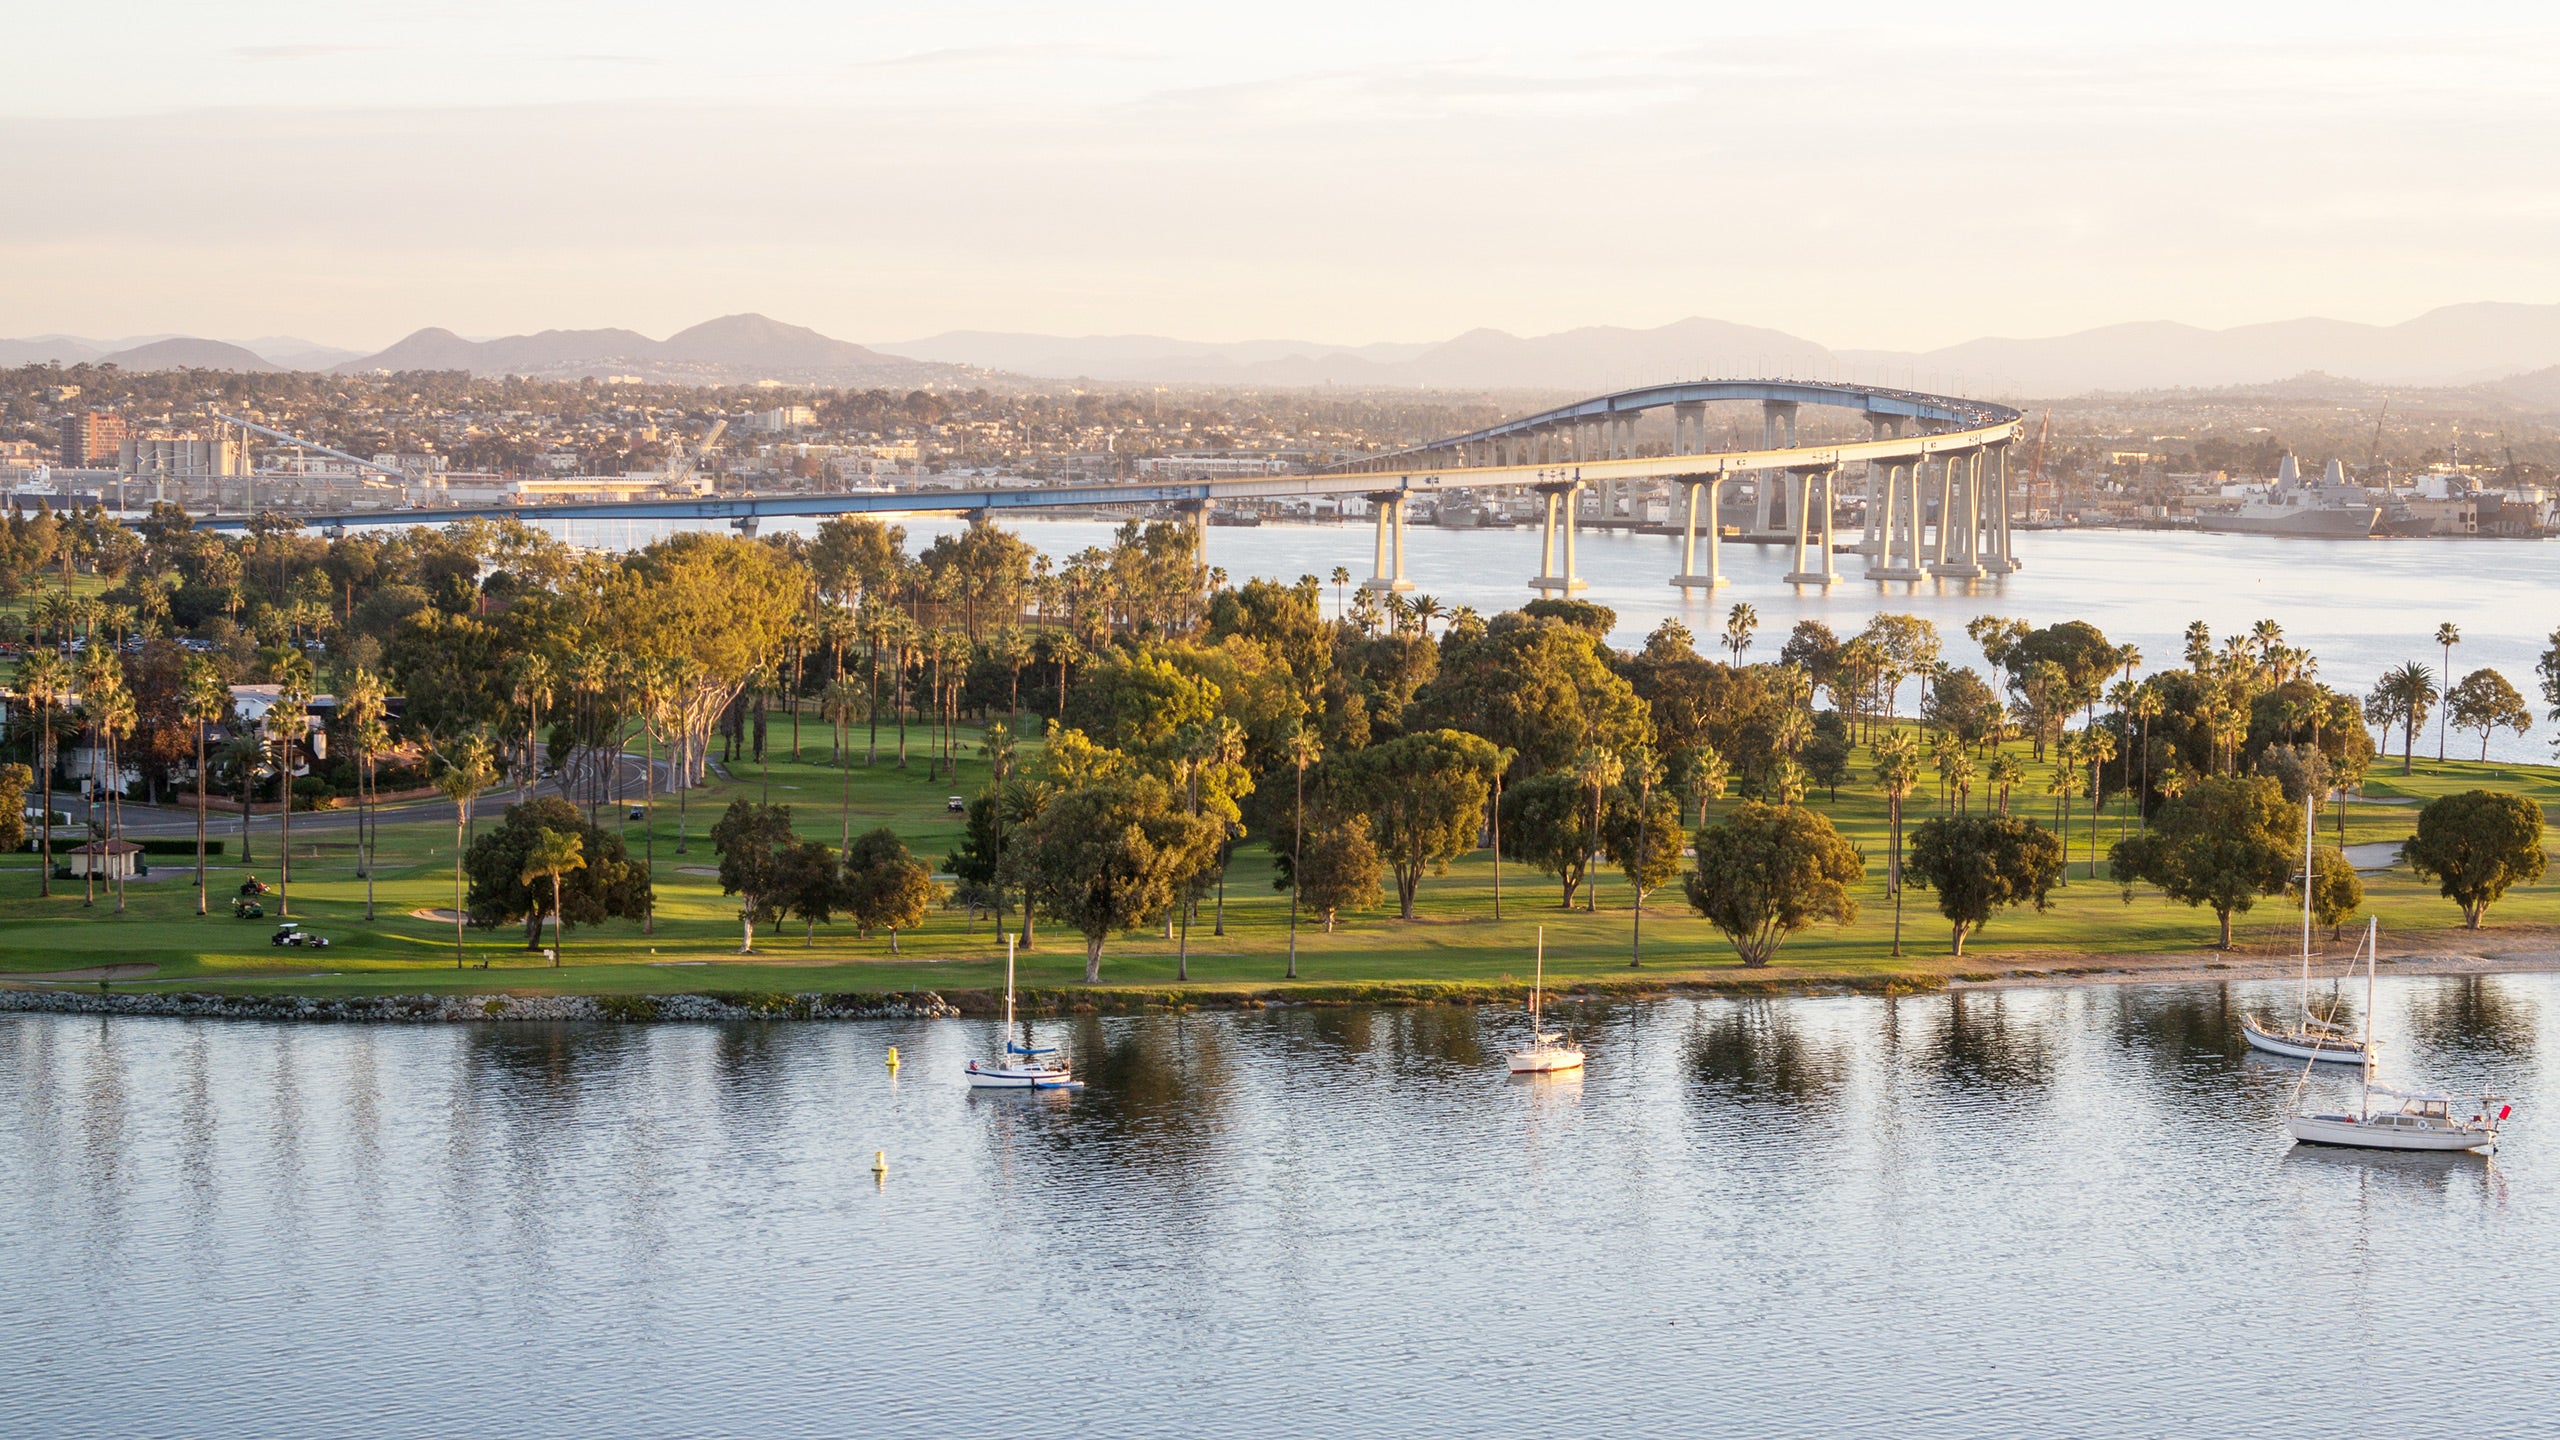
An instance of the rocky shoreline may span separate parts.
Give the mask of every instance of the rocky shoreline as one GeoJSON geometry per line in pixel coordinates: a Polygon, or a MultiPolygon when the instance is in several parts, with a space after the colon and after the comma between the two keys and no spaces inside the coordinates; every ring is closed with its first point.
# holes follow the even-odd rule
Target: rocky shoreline
{"type": "Polygon", "coordinates": [[[448,1023],[596,1021],[626,1023],[779,1020],[822,1021],[948,1018],[962,1013],[932,991],[903,994],[698,994],[574,996],[521,995],[402,995],[330,997],[149,993],[0,989],[0,1011],[157,1017],[360,1023],[448,1023]]]}

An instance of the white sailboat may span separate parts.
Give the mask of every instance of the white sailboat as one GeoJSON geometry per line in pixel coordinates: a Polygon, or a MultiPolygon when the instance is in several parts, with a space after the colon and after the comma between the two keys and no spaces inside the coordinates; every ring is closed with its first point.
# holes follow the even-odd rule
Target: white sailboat
{"type": "MultiPolygon", "coordinates": [[[[2285,1123],[2298,1143],[2380,1150],[2444,1152],[2495,1149],[2499,1126],[2513,1111],[2501,1096],[2484,1092],[2471,1101],[2446,1093],[2399,1090],[2374,1084],[2370,1044],[2365,1051],[2361,1100],[2354,1112],[2313,1112],[2301,1108],[2302,1093],[2310,1079],[2314,1062],[2306,1063],[2285,1123]]],[[[2378,922],[2369,920],[2365,953],[2368,979],[2364,1029],[2369,1043],[2373,1004],[2374,970],[2378,922]]]]}
{"type": "Polygon", "coordinates": [[[2296,1024],[2289,1030],[2272,1030],[2252,1016],[2243,1015],[2242,1025],[2247,1043],[2253,1049],[2291,1059],[2346,1064],[2365,1064],[2373,1042],[2349,1034],[2345,1027],[2313,1014],[2309,1002],[2312,890],[2316,878],[2313,860],[2317,799],[2306,799],[2306,830],[2300,958],[2301,974],[2296,1024]]]}
{"type": "Polygon", "coordinates": [[[1513,1074],[1547,1073],[1580,1070],[1585,1064],[1584,1051],[1560,1032],[1547,1032],[1542,1029],[1543,926],[1538,931],[1536,969],[1530,1005],[1531,1043],[1524,1049],[1507,1053],[1508,1069],[1513,1074]]]}
{"type": "Polygon", "coordinates": [[[1069,1063],[1058,1057],[1056,1047],[1036,1047],[1014,1039],[1015,936],[1006,934],[1007,964],[1003,1025],[1004,1044],[1001,1058],[992,1061],[970,1060],[966,1071],[971,1088],[1045,1090],[1082,1088],[1073,1080],[1069,1063]]]}

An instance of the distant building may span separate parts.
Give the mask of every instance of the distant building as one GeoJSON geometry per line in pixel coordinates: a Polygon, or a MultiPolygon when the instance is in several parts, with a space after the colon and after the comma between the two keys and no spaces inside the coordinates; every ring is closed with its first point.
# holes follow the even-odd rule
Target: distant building
{"type": "Polygon", "coordinates": [[[63,466],[73,468],[114,464],[120,459],[122,446],[129,434],[129,429],[122,417],[111,412],[87,411],[63,417],[59,423],[63,466]]]}
{"type": "Polygon", "coordinates": [[[813,408],[805,405],[787,405],[759,412],[749,417],[743,428],[763,433],[782,433],[789,430],[813,427],[818,421],[813,408]]]}
{"type": "Polygon", "coordinates": [[[207,439],[191,435],[168,437],[126,437],[119,447],[119,467],[125,474],[142,478],[193,480],[238,477],[249,473],[246,451],[236,440],[207,439]]]}

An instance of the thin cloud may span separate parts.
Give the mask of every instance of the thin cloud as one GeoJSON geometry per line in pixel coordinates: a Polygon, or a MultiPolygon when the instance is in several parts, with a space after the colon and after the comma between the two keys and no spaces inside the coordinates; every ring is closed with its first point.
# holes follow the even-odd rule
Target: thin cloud
{"type": "Polygon", "coordinates": [[[372,45],[349,45],[304,43],[234,46],[231,53],[240,58],[256,62],[276,62],[323,58],[342,55],[379,52],[387,47],[372,45]]]}

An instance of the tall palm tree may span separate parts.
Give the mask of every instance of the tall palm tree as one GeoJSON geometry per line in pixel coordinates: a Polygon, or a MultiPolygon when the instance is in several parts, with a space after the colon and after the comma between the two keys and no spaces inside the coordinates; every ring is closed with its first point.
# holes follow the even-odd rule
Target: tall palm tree
{"type": "Polygon", "coordinates": [[[2005,752],[1994,752],[1985,771],[1986,782],[1996,788],[1998,814],[2005,818],[2008,814],[2009,800],[2012,789],[2026,778],[2024,764],[2015,755],[2005,752]]]}
{"type": "Polygon", "coordinates": [[[550,914],[553,932],[552,958],[555,968],[559,968],[565,944],[565,920],[561,906],[562,880],[565,874],[585,868],[581,837],[575,833],[545,828],[536,834],[520,872],[520,882],[531,886],[537,879],[548,879],[551,892],[550,914]]]}
{"type": "Polygon", "coordinates": [[[558,670],[546,652],[528,649],[515,659],[511,678],[516,704],[524,719],[524,738],[516,785],[517,798],[520,803],[527,797],[530,787],[539,781],[539,737],[542,711],[556,695],[560,681],[558,670]]]}
{"type": "Polygon", "coordinates": [[[180,713],[193,725],[196,755],[196,869],[195,882],[198,916],[208,914],[206,810],[208,771],[207,743],[209,726],[227,720],[231,712],[231,695],[215,666],[203,657],[191,657],[185,666],[180,713]]]}
{"type": "Polygon", "coordinates": [[[1426,594],[1417,596],[1409,603],[1409,611],[1417,623],[1424,638],[1430,638],[1430,624],[1444,613],[1444,609],[1435,597],[1426,594]]]}
{"type": "Polygon", "coordinates": [[[371,785],[375,757],[387,742],[387,695],[381,680],[364,667],[358,667],[350,680],[341,710],[356,748],[358,797],[359,865],[366,880],[365,920],[370,924],[375,918],[374,842],[371,785]]]}
{"type": "Polygon", "coordinates": [[[242,861],[245,866],[253,863],[251,817],[256,785],[269,773],[267,767],[268,751],[265,737],[244,726],[215,752],[215,762],[227,770],[237,780],[241,818],[242,861]]]}
{"type": "MultiPolygon", "coordinates": [[[[1299,889],[1302,884],[1304,813],[1304,779],[1307,768],[1322,758],[1320,741],[1306,730],[1302,714],[1298,727],[1287,743],[1286,752],[1295,772],[1294,814],[1292,836],[1291,903],[1289,926],[1287,979],[1297,979],[1297,928],[1299,909],[1299,889]]],[[[1499,916],[1498,839],[1497,833],[1497,857],[1496,908],[1499,916]]],[[[1498,798],[1495,815],[1498,826],[1498,798]]]]}
{"type": "MultiPolygon", "coordinates": [[[[107,845],[112,846],[121,839],[121,808],[123,797],[121,766],[121,739],[136,727],[138,716],[133,694],[121,683],[121,670],[110,660],[106,672],[116,678],[110,683],[100,685],[84,698],[84,707],[97,740],[107,757],[103,781],[93,776],[93,789],[101,783],[107,788],[107,845]]],[[[110,852],[102,852],[102,858],[108,858],[118,914],[125,911],[125,877],[123,867],[113,864],[110,852]]]]}
{"type": "Polygon", "coordinates": [[[1876,760],[1875,775],[1888,803],[1889,837],[1888,890],[1897,900],[1892,954],[1900,956],[1902,870],[1901,863],[1903,805],[1920,778],[1920,756],[1917,741],[1908,731],[1892,730],[1877,738],[1872,747],[1876,760]]]}
{"type": "Polygon", "coordinates": [[[2437,628],[2434,638],[2442,649],[2444,658],[2443,680],[2445,689],[2438,698],[2444,702],[2439,709],[2439,762],[2446,760],[2445,745],[2446,724],[2451,708],[2450,699],[2454,684],[2450,655],[2451,649],[2461,641],[2460,629],[2452,622],[2442,622],[2437,628]]]}
{"type": "Polygon", "coordinates": [[[1345,566],[1337,565],[1330,572],[1329,579],[1337,588],[1337,621],[1344,619],[1344,588],[1352,578],[1352,572],[1345,566]]]}
{"type": "Polygon", "coordinates": [[[1759,622],[1756,610],[1747,602],[1739,602],[1731,607],[1723,633],[1724,643],[1733,655],[1733,663],[1737,666],[1741,665],[1743,655],[1750,647],[1759,622]]]}
{"type": "Polygon", "coordinates": [[[435,785],[456,808],[456,843],[454,849],[454,914],[457,970],[464,967],[463,873],[465,838],[476,797],[496,779],[496,768],[489,745],[477,733],[465,735],[445,750],[445,768],[436,776],[435,785]]]}
{"type": "Polygon", "coordinates": [[[2424,723],[2437,692],[2434,674],[2421,663],[2412,661],[2384,673],[2375,686],[2366,704],[2366,715],[2383,726],[2387,744],[2387,729],[2396,723],[2404,730],[2403,776],[2413,773],[2414,728],[2424,723]]]}
{"type": "Polygon", "coordinates": [[[278,692],[267,716],[269,734],[276,746],[280,796],[279,917],[290,917],[290,818],[293,806],[293,770],[296,749],[307,739],[309,704],[313,694],[310,662],[297,650],[278,669],[278,692]]]}
{"type": "Polygon", "coordinates": [[[51,833],[53,809],[51,801],[56,760],[56,711],[67,702],[72,690],[70,670],[57,653],[46,648],[24,658],[17,667],[16,689],[35,710],[35,738],[41,787],[40,852],[40,896],[49,897],[52,868],[51,833]]]}

